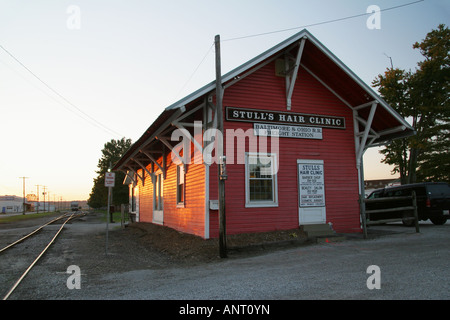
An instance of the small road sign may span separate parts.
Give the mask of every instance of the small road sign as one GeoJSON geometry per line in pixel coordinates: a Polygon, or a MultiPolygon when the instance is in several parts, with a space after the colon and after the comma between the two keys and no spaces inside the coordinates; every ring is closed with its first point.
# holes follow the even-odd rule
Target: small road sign
{"type": "Polygon", "coordinates": [[[105,187],[114,187],[115,185],[115,173],[111,172],[106,172],[105,177],[105,187]]]}

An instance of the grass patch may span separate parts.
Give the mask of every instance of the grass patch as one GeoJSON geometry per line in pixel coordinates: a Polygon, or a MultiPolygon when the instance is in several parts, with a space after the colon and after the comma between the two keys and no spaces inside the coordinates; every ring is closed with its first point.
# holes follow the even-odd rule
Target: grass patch
{"type": "MultiPolygon", "coordinates": [[[[122,218],[121,217],[121,211],[112,213],[112,220],[115,222],[120,222],[122,218]]],[[[106,223],[107,215],[107,211],[105,210],[97,210],[95,211],[103,214],[101,221],[106,223]]],[[[128,214],[129,213],[125,214],[125,222],[128,222],[128,214]]]]}
{"type": "Polygon", "coordinates": [[[59,215],[62,213],[58,212],[45,212],[41,213],[31,214],[22,215],[24,214],[19,214],[11,216],[3,217],[0,214],[0,224],[5,223],[9,223],[26,220],[29,220],[43,217],[55,215],[59,215]]]}

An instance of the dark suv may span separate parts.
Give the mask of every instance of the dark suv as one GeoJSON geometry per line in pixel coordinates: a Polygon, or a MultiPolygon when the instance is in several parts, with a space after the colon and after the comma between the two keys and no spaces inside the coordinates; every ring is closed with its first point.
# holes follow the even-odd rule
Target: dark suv
{"type": "MultiPolygon", "coordinates": [[[[428,182],[424,183],[417,183],[379,189],[372,192],[367,198],[370,199],[393,197],[411,196],[413,190],[415,191],[417,199],[418,215],[419,220],[425,220],[430,219],[434,225],[443,225],[450,217],[449,213],[450,207],[450,184],[442,182],[428,182]]],[[[401,200],[397,202],[366,203],[366,210],[372,210],[408,206],[412,205],[410,200],[401,200]]],[[[370,213],[368,218],[373,221],[393,218],[397,218],[399,213],[393,212],[385,213],[370,213]]],[[[412,216],[412,212],[400,212],[400,217],[412,216]]],[[[411,220],[403,220],[404,225],[415,225],[411,220]]]]}

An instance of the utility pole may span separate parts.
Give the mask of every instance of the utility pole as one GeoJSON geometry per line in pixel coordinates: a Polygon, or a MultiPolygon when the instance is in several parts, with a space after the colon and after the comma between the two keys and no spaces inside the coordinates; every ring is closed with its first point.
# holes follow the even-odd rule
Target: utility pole
{"type": "Polygon", "coordinates": [[[36,185],[37,189],[37,213],[39,213],[39,204],[40,206],[39,199],[39,186],[41,185],[36,185]]]}
{"type": "Polygon", "coordinates": [[[110,161],[110,165],[105,175],[105,187],[108,187],[108,196],[107,207],[106,228],[106,235],[105,252],[106,256],[108,253],[108,242],[109,222],[111,213],[110,211],[111,199],[112,187],[114,187],[115,183],[115,173],[111,172],[111,163],[110,161]]]}
{"type": "Polygon", "coordinates": [[[45,192],[47,187],[46,186],[42,186],[44,190],[42,194],[43,194],[44,198],[43,205],[44,209],[43,207],[43,212],[45,212],[45,198],[46,192],[45,192]]]}
{"type": "Polygon", "coordinates": [[[25,215],[26,208],[25,203],[25,179],[27,179],[30,177],[20,177],[18,178],[23,180],[23,215],[25,215]]]}
{"type": "Polygon", "coordinates": [[[218,141],[217,145],[218,149],[219,162],[218,167],[218,192],[219,214],[219,253],[221,258],[227,258],[226,230],[225,201],[225,180],[227,179],[226,170],[226,165],[224,153],[223,138],[224,133],[223,122],[223,113],[222,104],[223,92],[221,72],[220,40],[220,35],[215,35],[215,54],[216,76],[216,102],[217,128],[222,136],[222,141],[218,141]]]}

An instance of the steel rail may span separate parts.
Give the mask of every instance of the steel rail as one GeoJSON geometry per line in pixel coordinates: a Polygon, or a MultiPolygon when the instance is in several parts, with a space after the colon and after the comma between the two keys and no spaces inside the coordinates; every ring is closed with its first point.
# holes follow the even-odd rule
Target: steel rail
{"type": "Polygon", "coordinates": [[[7,300],[20,283],[25,277],[37,262],[47,250],[55,240],[62,230],[66,223],[70,220],[71,220],[74,215],[73,213],[61,226],[58,231],[52,239],[47,245],[44,249],[39,255],[26,270],[13,286],[3,298],[3,300],[7,300]]]}
{"type": "Polygon", "coordinates": [[[39,231],[46,226],[55,222],[63,218],[63,217],[67,215],[65,214],[59,217],[52,220],[43,225],[26,235],[20,239],[12,243],[1,249],[0,248],[0,253],[17,244],[26,239],[34,234],[39,231]]]}

